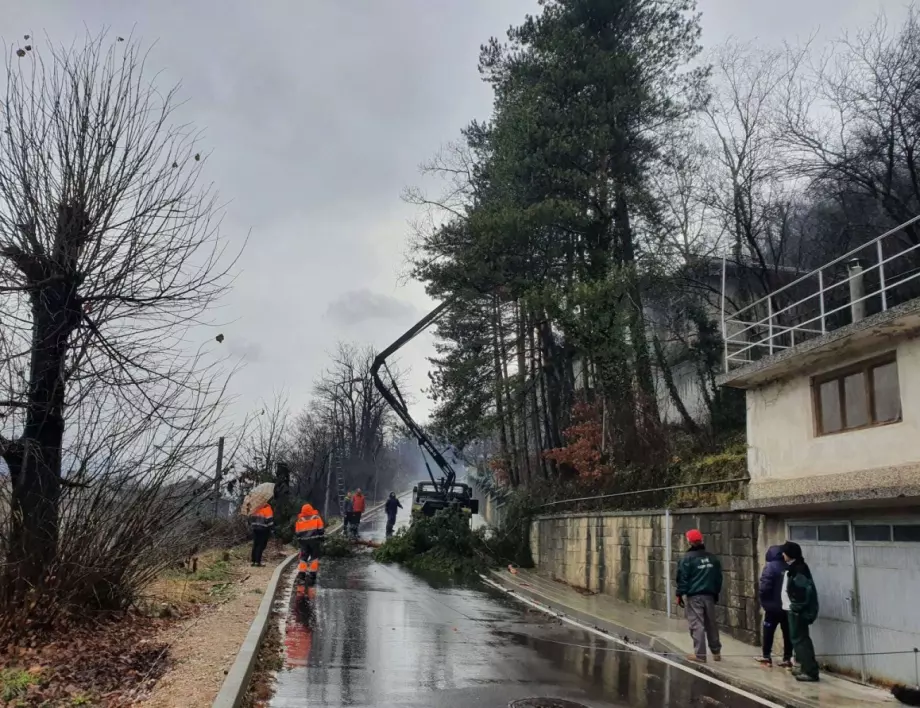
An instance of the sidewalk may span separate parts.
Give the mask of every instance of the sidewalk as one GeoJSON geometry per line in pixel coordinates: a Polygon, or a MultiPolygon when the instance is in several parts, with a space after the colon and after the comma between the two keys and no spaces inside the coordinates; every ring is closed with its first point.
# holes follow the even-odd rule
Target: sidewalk
{"type": "MultiPolygon", "coordinates": [[[[669,654],[670,658],[686,663],[684,656],[694,651],[684,618],[668,618],[664,613],[621,602],[606,595],[582,595],[563,583],[551,580],[532,571],[520,569],[515,576],[506,570],[492,572],[492,579],[508,589],[563,614],[655,652],[669,654]]],[[[753,658],[760,653],[757,648],[723,634],[723,662],[692,665],[699,670],[752,693],[792,708],[849,708],[900,705],[887,691],[864,686],[823,672],[820,684],[798,683],[787,670],[760,667],[753,658]]]]}

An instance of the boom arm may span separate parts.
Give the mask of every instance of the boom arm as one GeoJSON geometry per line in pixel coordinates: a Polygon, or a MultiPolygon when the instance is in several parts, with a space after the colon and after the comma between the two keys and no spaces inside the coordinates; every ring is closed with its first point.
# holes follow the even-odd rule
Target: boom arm
{"type": "Polygon", "coordinates": [[[456,479],[456,472],[420,426],[412,418],[391,376],[392,390],[387,387],[380,376],[380,368],[385,366],[388,358],[437,320],[452,302],[448,300],[440,304],[394,342],[376,356],[371,368],[371,372],[376,388],[413,435],[417,438],[419,446],[427,452],[442,471],[443,477],[440,482],[435,479],[429,467],[428,471],[433,483],[441,486],[444,494],[448,493],[456,479]]]}

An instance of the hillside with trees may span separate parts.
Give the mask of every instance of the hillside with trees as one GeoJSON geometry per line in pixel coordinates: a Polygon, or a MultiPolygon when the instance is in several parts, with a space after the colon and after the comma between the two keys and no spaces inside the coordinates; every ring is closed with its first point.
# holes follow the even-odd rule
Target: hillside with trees
{"type": "MultiPolygon", "coordinates": [[[[599,0],[546,0],[541,12],[482,45],[478,70],[495,94],[492,113],[485,122],[473,121],[422,170],[443,180],[443,192],[433,195],[411,187],[404,198],[420,207],[411,249],[413,272],[433,298],[453,302],[438,326],[432,377],[433,427],[446,441],[472,450],[484,483],[506,488],[540,489],[545,494],[629,491],[744,476],[744,400],[714,384],[724,362],[719,305],[723,264],[733,284],[725,306],[734,310],[914,216],[920,207],[917,142],[920,137],[920,84],[917,80],[920,25],[913,9],[902,26],[889,26],[884,19],[856,35],[840,38],[825,54],[806,46],[769,49],[732,43],[703,52],[695,1],[599,0]]],[[[899,234],[906,244],[916,243],[920,234],[913,226],[899,234]]],[[[647,495],[622,503],[661,503],[647,495]]],[[[713,488],[731,495],[736,485],[713,488]]]]}

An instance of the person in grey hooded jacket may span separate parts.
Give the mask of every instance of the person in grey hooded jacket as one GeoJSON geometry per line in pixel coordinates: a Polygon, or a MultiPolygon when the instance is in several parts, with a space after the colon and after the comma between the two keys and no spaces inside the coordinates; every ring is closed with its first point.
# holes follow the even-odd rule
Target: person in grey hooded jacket
{"type": "Polygon", "coordinates": [[[760,579],[759,595],[760,603],[764,611],[762,656],[757,658],[758,662],[765,665],[772,665],[772,651],[776,629],[780,628],[783,640],[783,659],[779,666],[787,668],[792,666],[791,660],[793,653],[787,612],[783,609],[782,592],[784,576],[787,570],[787,565],[783,559],[781,546],[777,545],[769,548],[766,554],[766,563],[760,579]]]}

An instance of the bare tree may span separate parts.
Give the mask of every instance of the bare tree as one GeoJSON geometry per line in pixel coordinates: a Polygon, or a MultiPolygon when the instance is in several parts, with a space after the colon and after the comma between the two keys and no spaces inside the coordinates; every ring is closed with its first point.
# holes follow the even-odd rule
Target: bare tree
{"type": "Polygon", "coordinates": [[[237,487],[242,497],[257,484],[274,480],[276,465],[280,462],[287,462],[288,452],[288,399],[286,393],[276,393],[270,402],[263,401],[252,416],[248,432],[241,443],[237,457],[241,462],[242,468],[237,478],[237,487]]]}
{"type": "Polygon", "coordinates": [[[177,89],[161,92],[147,77],[145,56],[134,42],[102,34],[77,47],[19,50],[9,54],[0,125],[0,349],[5,395],[0,453],[8,466],[12,483],[10,524],[6,552],[15,595],[22,601],[29,590],[42,586],[59,553],[62,488],[74,482],[66,468],[76,461],[66,450],[88,408],[95,406],[121,421],[134,420],[134,450],[184,449],[195,427],[203,423],[225,380],[219,360],[201,346],[191,344],[210,307],[229,285],[225,247],[219,236],[214,194],[197,184],[203,160],[194,130],[176,120],[177,89]]]}
{"type": "Polygon", "coordinates": [[[323,473],[332,444],[332,432],[314,408],[307,408],[295,416],[292,424],[289,428],[287,449],[294,479],[293,484],[294,493],[297,497],[320,504],[325,492],[325,477],[323,473]]]}
{"type": "MultiPolygon", "coordinates": [[[[345,462],[345,471],[351,484],[366,486],[379,470],[377,463],[384,451],[388,436],[393,435],[395,423],[391,409],[375,387],[370,371],[376,352],[372,347],[360,348],[351,344],[339,343],[333,356],[331,366],[323,373],[314,386],[314,410],[330,431],[332,444],[345,462]]],[[[394,379],[400,388],[404,383],[404,375],[399,370],[393,370],[394,379]]]]}

